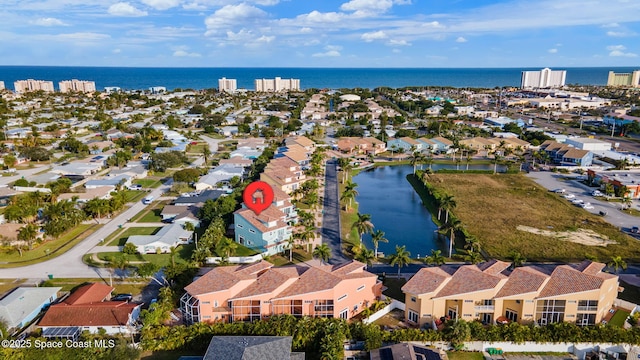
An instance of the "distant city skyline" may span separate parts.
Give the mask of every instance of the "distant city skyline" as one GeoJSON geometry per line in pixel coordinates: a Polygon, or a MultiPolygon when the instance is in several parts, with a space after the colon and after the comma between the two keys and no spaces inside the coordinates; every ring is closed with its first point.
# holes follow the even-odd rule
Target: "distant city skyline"
{"type": "Polygon", "coordinates": [[[536,67],[543,68],[640,66],[640,2],[631,0],[590,1],[572,0],[461,0],[449,2],[418,0],[329,0],[318,1],[298,0],[185,0],[0,0],[4,8],[0,15],[0,65],[179,67],[416,67],[421,68],[536,67]]]}

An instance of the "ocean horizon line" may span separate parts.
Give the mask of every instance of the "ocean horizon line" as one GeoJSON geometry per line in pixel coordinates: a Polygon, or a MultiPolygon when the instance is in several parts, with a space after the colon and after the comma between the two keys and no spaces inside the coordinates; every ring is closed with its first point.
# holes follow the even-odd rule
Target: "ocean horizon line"
{"type": "Polygon", "coordinates": [[[218,67],[210,66],[118,66],[96,65],[0,65],[0,68],[5,67],[20,67],[43,68],[101,68],[124,69],[340,69],[375,70],[379,69],[384,70],[391,70],[395,69],[404,70],[436,70],[440,69],[449,70],[461,70],[468,69],[472,70],[493,69],[541,69],[545,68],[558,69],[618,69],[629,68],[640,69],[640,66],[505,66],[501,67],[497,66],[493,67],[316,67],[293,66],[289,67],[284,66],[280,67],[244,66],[222,66],[218,67]]]}

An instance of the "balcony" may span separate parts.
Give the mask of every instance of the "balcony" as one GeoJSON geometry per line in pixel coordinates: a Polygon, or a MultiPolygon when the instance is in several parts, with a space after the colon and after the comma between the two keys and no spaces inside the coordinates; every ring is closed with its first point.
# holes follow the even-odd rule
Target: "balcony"
{"type": "Polygon", "coordinates": [[[490,312],[494,312],[495,310],[495,306],[493,305],[476,305],[474,308],[475,312],[483,313],[490,312]]]}

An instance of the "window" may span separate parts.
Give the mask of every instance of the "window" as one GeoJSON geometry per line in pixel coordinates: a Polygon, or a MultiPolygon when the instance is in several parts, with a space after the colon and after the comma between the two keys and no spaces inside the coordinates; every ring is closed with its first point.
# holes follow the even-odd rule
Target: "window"
{"type": "Polygon", "coordinates": [[[538,300],[536,308],[536,319],[541,325],[545,325],[551,323],[556,323],[564,321],[565,304],[565,300],[538,300]]]}
{"type": "Polygon", "coordinates": [[[411,297],[411,302],[416,302],[417,301],[416,297],[411,297]]]}
{"type": "Polygon", "coordinates": [[[347,294],[345,294],[341,296],[337,299],[338,302],[346,298],[347,298],[347,294]]]}
{"type": "Polygon", "coordinates": [[[596,318],[596,314],[592,313],[577,313],[576,325],[583,326],[594,325],[595,323],[596,318]]]}
{"type": "Polygon", "coordinates": [[[250,234],[251,233],[254,233],[255,235],[256,231],[252,229],[249,229],[250,234]]]}
{"type": "Polygon", "coordinates": [[[474,300],[465,299],[464,302],[467,303],[472,303],[473,301],[474,300]]]}
{"type": "Polygon", "coordinates": [[[210,304],[210,301],[203,301],[202,304],[210,304]]]}
{"type": "Polygon", "coordinates": [[[358,292],[363,290],[365,289],[365,285],[361,285],[361,286],[357,288],[357,290],[358,292]]]}
{"type": "Polygon", "coordinates": [[[330,299],[326,299],[328,300],[315,300],[314,309],[314,313],[316,317],[333,318],[334,310],[334,301],[330,299]]]}
{"type": "Polygon", "coordinates": [[[578,306],[577,310],[580,311],[597,311],[598,309],[598,300],[581,300],[578,302],[578,306]]]}
{"type": "Polygon", "coordinates": [[[480,321],[484,324],[492,324],[493,322],[493,315],[490,313],[484,313],[480,314],[480,321]]]}
{"type": "Polygon", "coordinates": [[[419,314],[413,311],[409,310],[408,313],[408,320],[415,323],[418,323],[419,315],[419,314]]]}
{"type": "Polygon", "coordinates": [[[239,235],[238,238],[238,242],[243,245],[245,245],[245,240],[243,236],[239,235]]]}
{"type": "Polygon", "coordinates": [[[449,308],[447,314],[447,316],[451,319],[456,319],[457,317],[457,309],[453,308],[449,308]]]}
{"type": "Polygon", "coordinates": [[[233,321],[250,321],[259,320],[261,317],[261,308],[259,300],[236,300],[232,302],[232,308],[231,306],[232,313],[232,317],[233,321]]]}
{"type": "Polygon", "coordinates": [[[511,321],[513,322],[517,322],[518,317],[518,313],[516,311],[509,309],[508,308],[505,312],[505,317],[511,321]]]}
{"type": "Polygon", "coordinates": [[[236,224],[236,227],[241,228],[243,228],[243,225],[241,224],[236,224]]]}
{"type": "Polygon", "coordinates": [[[214,307],[218,307],[218,302],[216,299],[214,302],[214,307]]]}
{"type": "Polygon", "coordinates": [[[339,316],[342,319],[346,319],[344,320],[348,319],[348,308],[343,309],[340,313],[339,316]]]}

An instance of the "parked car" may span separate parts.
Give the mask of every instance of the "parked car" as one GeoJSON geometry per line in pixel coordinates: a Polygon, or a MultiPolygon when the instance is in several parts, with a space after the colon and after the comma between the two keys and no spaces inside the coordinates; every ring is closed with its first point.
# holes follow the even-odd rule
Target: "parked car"
{"type": "Polygon", "coordinates": [[[604,194],[598,190],[594,190],[591,195],[594,196],[603,196],[604,194]]]}
{"type": "Polygon", "coordinates": [[[640,230],[638,226],[633,226],[630,231],[632,233],[636,233],[640,232],[640,230]]]}
{"type": "Polygon", "coordinates": [[[571,199],[575,198],[575,195],[573,194],[567,194],[563,196],[566,199],[571,199]]]}
{"type": "Polygon", "coordinates": [[[602,216],[606,216],[608,213],[605,211],[599,211],[599,215],[602,216]]]}
{"type": "Polygon", "coordinates": [[[576,205],[580,205],[584,203],[585,202],[581,199],[576,199],[572,200],[572,203],[576,205]]]}
{"type": "Polygon", "coordinates": [[[132,294],[116,294],[110,299],[113,301],[131,301],[133,297],[132,294]]]}
{"type": "Polygon", "coordinates": [[[561,188],[559,189],[555,189],[554,192],[560,194],[562,194],[566,192],[566,189],[561,188]]]}
{"type": "Polygon", "coordinates": [[[592,205],[588,202],[583,204],[582,203],[582,208],[585,209],[594,209],[594,206],[592,205]]]}
{"type": "Polygon", "coordinates": [[[129,190],[142,190],[142,185],[138,184],[133,184],[128,187],[129,190]]]}

